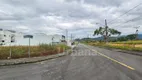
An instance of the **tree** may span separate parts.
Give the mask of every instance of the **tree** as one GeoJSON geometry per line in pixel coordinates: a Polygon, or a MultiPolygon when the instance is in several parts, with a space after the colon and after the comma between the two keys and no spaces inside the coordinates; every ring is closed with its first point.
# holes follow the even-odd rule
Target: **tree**
{"type": "Polygon", "coordinates": [[[122,36],[118,38],[117,41],[127,41],[128,39],[124,36],[122,36]]]}
{"type": "Polygon", "coordinates": [[[126,38],[129,40],[135,40],[137,35],[135,34],[129,34],[131,35],[127,35],[126,38]]]}
{"type": "Polygon", "coordinates": [[[107,26],[105,27],[99,27],[99,29],[96,29],[94,32],[94,36],[97,35],[102,35],[104,38],[105,42],[107,42],[109,37],[112,35],[120,35],[122,33],[114,29],[110,28],[107,26]]]}
{"type": "Polygon", "coordinates": [[[122,41],[135,40],[136,38],[136,34],[130,34],[126,36],[122,36],[117,39],[117,41],[122,41]]]}

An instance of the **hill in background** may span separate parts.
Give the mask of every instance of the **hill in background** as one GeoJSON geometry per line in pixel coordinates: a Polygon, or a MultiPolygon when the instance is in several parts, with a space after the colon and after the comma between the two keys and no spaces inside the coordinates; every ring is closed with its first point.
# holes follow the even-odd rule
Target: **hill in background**
{"type": "MultiPolygon", "coordinates": [[[[95,38],[87,38],[77,39],[80,40],[97,40],[98,41],[103,40],[103,37],[99,37],[95,38]]],[[[116,40],[118,37],[110,37],[109,40],[116,40]]],[[[141,41],[142,39],[142,34],[139,34],[138,37],[141,41]]],[[[126,35],[124,36],[119,36],[122,37],[128,36],[126,35]]]]}
{"type": "Polygon", "coordinates": [[[138,37],[140,39],[142,39],[142,34],[139,34],[138,37]]]}

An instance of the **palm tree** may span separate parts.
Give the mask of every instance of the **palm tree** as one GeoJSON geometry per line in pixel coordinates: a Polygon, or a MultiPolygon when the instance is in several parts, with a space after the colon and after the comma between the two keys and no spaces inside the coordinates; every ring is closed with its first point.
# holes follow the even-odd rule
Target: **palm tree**
{"type": "Polygon", "coordinates": [[[110,28],[107,26],[105,27],[99,27],[99,29],[96,29],[94,32],[94,36],[97,35],[102,35],[104,38],[105,42],[107,42],[109,37],[112,35],[120,35],[122,33],[114,29],[110,28]]]}

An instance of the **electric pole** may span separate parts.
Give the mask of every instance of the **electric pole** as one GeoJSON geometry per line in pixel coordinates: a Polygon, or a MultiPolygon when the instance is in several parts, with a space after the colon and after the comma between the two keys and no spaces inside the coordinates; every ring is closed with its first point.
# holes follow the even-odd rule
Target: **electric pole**
{"type": "Polygon", "coordinates": [[[68,45],[68,30],[66,28],[66,41],[68,45]]]}
{"type": "Polygon", "coordinates": [[[87,34],[87,38],[89,38],[89,34],[87,34]]]}
{"type": "Polygon", "coordinates": [[[108,31],[107,20],[105,18],[105,33],[106,31],[105,36],[105,42],[109,41],[107,40],[108,38],[108,33],[107,29],[108,31]]]}
{"type": "Polygon", "coordinates": [[[73,38],[73,37],[72,33],[71,36],[71,42],[73,38]]]}
{"type": "Polygon", "coordinates": [[[52,45],[53,47],[54,39],[54,35],[52,38],[52,45]]]}
{"type": "Polygon", "coordinates": [[[138,31],[140,30],[137,30],[141,27],[139,26],[137,27],[133,27],[136,29],[135,36],[136,34],[136,38],[134,39],[138,40],[138,31]]]}

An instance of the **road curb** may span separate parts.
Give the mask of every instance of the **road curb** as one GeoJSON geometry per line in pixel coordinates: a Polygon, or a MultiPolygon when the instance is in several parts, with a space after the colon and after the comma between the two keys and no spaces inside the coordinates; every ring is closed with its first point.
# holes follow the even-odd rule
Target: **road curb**
{"type": "MultiPolygon", "coordinates": [[[[70,50],[72,49],[68,50],[65,52],[54,55],[46,56],[41,57],[37,57],[31,58],[31,60],[23,61],[18,62],[18,60],[21,60],[19,59],[18,58],[16,62],[16,60],[12,62],[6,62],[7,61],[9,60],[5,60],[5,62],[2,63],[0,63],[0,67],[3,66],[8,66],[15,65],[26,64],[39,62],[48,60],[57,58],[62,57],[68,55],[72,53],[72,50],[70,50]],[[33,59],[34,60],[32,60],[32,59],[33,59]]],[[[27,59],[29,58],[25,58],[23,59],[27,59]]],[[[1,61],[2,61],[2,60],[1,59],[1,61]]],[[[3,60],[3,61],[4,61],[4,60],[3,60]]]]}

